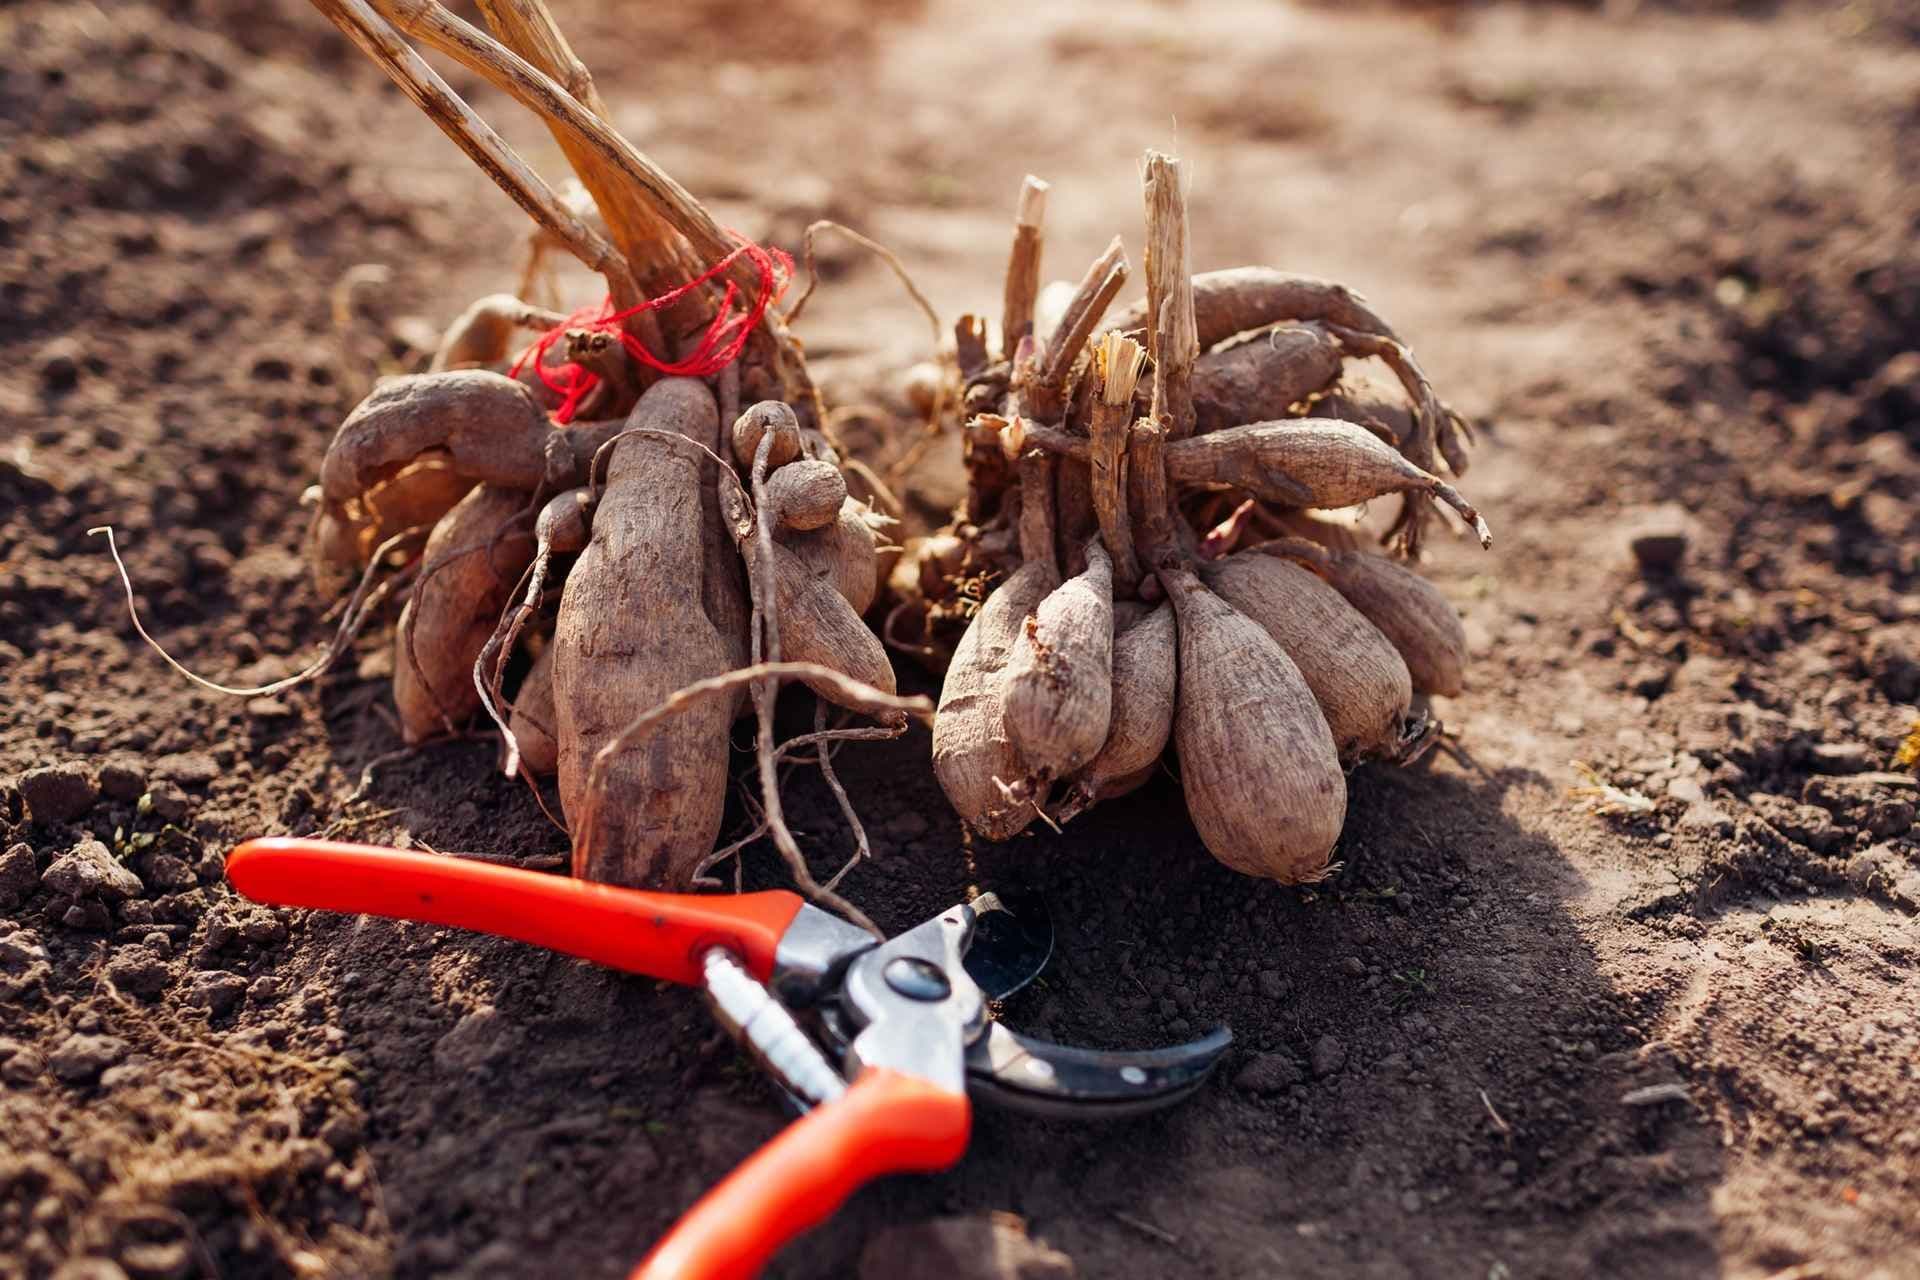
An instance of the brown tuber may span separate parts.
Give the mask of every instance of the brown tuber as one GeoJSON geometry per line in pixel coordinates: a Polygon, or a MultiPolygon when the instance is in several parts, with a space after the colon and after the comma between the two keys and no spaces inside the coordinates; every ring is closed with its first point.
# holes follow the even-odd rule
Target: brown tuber
{"type": "Polygon", "coordinates": [[[1193,386],[1197,433],[1204,434],[1243,424],[1286,417],[1292,407],[1332,384],[1341,373],[1343,350],[1321,324],[1282,324],[1241,342],[1210,350],[1196,361],[1193,386]]]}
{"type": "MultiPolygon", "coordinates": [[[[595,755],[631,722],[681,688],[730,669],[730,650],[705,612],[694,576],[702,571],[703,489],[700,454],[666,439],[637,434],[614,442],[604,490],[594,512],[591,540],[567,577],[553,639],[560,794],[576,837],[574,874],[626,885],[686,888],[719,832],[727,786],[729,701],[701,700],[638,735],[608,767],[601,795],[589,794],[588,779],[595,755]],[[578,839],[578,833],[591,829],[591,842],[578,839]]],[[[718,411],[712,394],[702,382],[679,378],[659,381],[642,396],[628,419],[629,427],[672,433],[712,449],[718,445],[718,411]]]]}
{"type": "Polygon", "coordinates": [[[1060,582],[1052,554],[1051,463],[1035,450],[1021,458],[1020,542],[1028,556],[1019,569],[997,587],[975,613],[949,662],[936,711],[932,737],[932,764],[940,784],[965,825],[989,840],[1007,841],[1029,825],[1038,812],[1024,773],[1024,764],[1007,734],[1004,690],[1006,667],[1027,618],[1060,582]]]}
{"type": "Polygon", "coordinates": [[[1262,626],[1225,603],[1186,568],[1161,568],[1158,575],[1177,612],[1179,682],[1174,735],[1189,813],[1208,850],[1223,863],[1247,874],[1293,884],[1321,879],[1344,822],[1346,783],[1326,721],[1294,662],[1262,626]]]}
{"type": "Polygon", "coordinates": [[[1288,506],[1333,509],[1357,505],[1383,495],[1398,492],[1421,492],[1451,507],[1473,527],[1483,546],[1491,546],[1491,533],[1475,509],[1451,485],[1415,465],[1360,426],[1331,419],[1307,418],[1249,424],[1169,444],[1167,451],[1168,476],[1177,485],[1223,485],[1243,489],[1256,496],[1288,506]]]}
{"type": "Polygon", "coordinates": [[[853,609],[856,615],[864,614],[878,594],[882,567],[878,553],[878,527],[887,520],[862,501],[847,497],[842,503],[834,521],[816,529],[803,531],[777,530],[775,539],[801,561],[812,574],[829,582],[853,609]]]}
{"type": "Polygon", "coordinates": [[[1309,686],[1327,722],[1342,764],[1349,765],[1399,751],[1413,691],[1407,666],[1385,636],[1333,588],[1303,567],[1272,555],[1244,554],[1227,557],[1202,569],[1205,582],[1227,603],[1261,625],[1288,654],[1309,686]]]}
{"type": "MultiPolygon", "coordinates": [[[[776,543],[774,547],[774,607],[778,622],[782,661],[818,663],[889,694],[896,691],[895,677],[882,644],[829,579],[817,575],[792,551],[776,543]]],[[[809,681],[816,694],[829,700],[839,701],[836,691],[822,682],[809,681]]],[[[858,703],[844,703],[855,710],[862,709],[858,703]]],[[[896,715],[891,722],[904,723],[896,715]]]]}
{"type": "Polygon", "coordinates": [[[345,420],[322,461],[320,480],[323,496],[336,503],[355,499],[428,452],[443,454],[456,473],[470,480],[518,488],[534,488],[546,471],[546,438],[552,432],[545,413],[522,385],[497,373],[481,370],[457,370],[384,379],[345,420]]]}
{"type": "Polygon", "coordinates": [[[799,531],[817,529],[835,520],[848,496],[847,483],[838,466],[825,460],[801,459],[776,469],[766,480],[766,494],[774,518],[779,527],[799,531]]]}
{"type": "Polygon", "coordinates": [[[767,461],[769,469],[778,469],[803,455],[803,441],[797,416],[791,407],[780,401],[762,401],[751,406],[740,415],[732,425],[730,439],[734,457],[742,468],[751,468],[763,434],[770,430],[775,436],[767,461]]]}
{"type": "Polygon", "coordinates": [[[535,545],[529,526],[526,494],[485,484],[469,493],[437,524],[425,547],[421,577],[400,619],[396,637],[394,696],[405,740],[411,745],[465,723],[480,707],[480,695],[473,682],[472,667],[491,637],[519,578],[533,560],[535,545]]]}
{"type": "Polygon", "coordinates": [[[1416,692],[1451,697],[1463,692],[1467,647],[1466,636],[1458,614],[1435,585],[1400,564],[1376,554],[1356,551],[1334,553],[1324,571],[1329,581],[1349,603],[1387,637],[1404,659],[1416,692]]]}
{"type": "Polygon", "coordinates": [[[1096,755],[1074,779],[1053,817],[1062,824],[1092,805],[1128,792],[1150,777],[1171,737],[1176,697],[1176,625],[1172,606],[1164,602],[1149,611],[1138,605],[1116,606],[1112,661],[1112,697],[1107,738],[1096,755]]]}
{"type": "Polygon", "coordinates": [[[553,678],[553,648],[550,644],[535,659],[516,694],[509,720],[509,726],[518,749],[519,767],[531,776],[541,778],[551,777],[557,769],[559,749],[555,736],[556,712],[553,678]]]}
{"type": "Polygon", "coordinates": [[[1111,560],[1097,538],[1086,544],[1087,569],[1050,592],[1024,623],[1012,649],[1003,683],[1007,736],[1031,772],[1042,780],[1068,777],[1097,754],[1108,737],[1113,694],[1113,589],[1111,560]]]}

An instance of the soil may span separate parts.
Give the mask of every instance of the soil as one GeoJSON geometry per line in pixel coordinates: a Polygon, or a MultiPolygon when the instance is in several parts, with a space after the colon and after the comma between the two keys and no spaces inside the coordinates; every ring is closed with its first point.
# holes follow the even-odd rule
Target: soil
{"type": "MultiPolygon", "coordinates": [[[[1442,539],[1429,567],[1464,613],[1475,652],[1470,692],[1441,706],[1454,746],[1415,771],[1359,770],[1336,878],[1309,890],[1250,882],[1205,856],[1167,777],[1052,834],[967,851],[926,767],[926,736],[846,751],[841,770],[876,839],[844,890],[889,928],[914,923],[996,877],[1037,885],[1060,927],[1054,966],[1005,1013],[1022,1030],[1097,1046],[1156,1045],[1229,1023],[1234,1056],[1188,1105],[1147,1119],[1086,1127],[982,1112],[970,1156],[950,1175],[881,1182],[778,1260],[777,1276],[846,1276],[884,1226],[1007,1209],[1089,1275],[1898,1277],[1920,1274],[1920,857],[1912,776],[1886,773],[1920,701],[1920,27],[1902,5],[1320,6],[837,2],[778,6],[557,6],[626,130],[736,227],[792,246],[811,217],[835,216],[888,243],[945,315],[996,305],[1013,195],[1023,171],[1050,179],[1048,274],[1073,278],[1116,230],[1139,246],[1138,153],[1170,145],[1190,162],[1197,266],[1266,262],[1346,280],[1390,317],[1483,438],[1464,488],[1495,525],[1493,552],[1442,539]]],[[[309,833],[539,859],[565,843],[479,737],[397,755],[381,633],[315,684],[253,700],[196,691],[134,636],[97,524],[114,524],[151,628],[198,669],[249,682],[297,670],[332,622],[299,557],[307,485],[331,431],[377,371],[409,367],[466,301],[517,279],[521,217],[305,6],[28,1],[0,18],[0,662],[0,1276],[620,1275],[684,1208],[785,1122],[778,1104],[688,993],[479,936],[246,905],[221,884],[223,851],[259,833],[309,833]]],[[[834,244],[803,334],[842,401],[927,353],[927,335],[885,268],[834,244]]],[[[830,796],[801,776],[789,801],[822,872],[845,844],[830,796]]],[[[452,75],[548,174],[561,168],[539,126],[452,75]]],[[[950,441],[918,478],[920,510],[936,517],[956,482],[950,441]]],[[[772,853],[748,853],[749,883],[779,883],[772,853]]]]}

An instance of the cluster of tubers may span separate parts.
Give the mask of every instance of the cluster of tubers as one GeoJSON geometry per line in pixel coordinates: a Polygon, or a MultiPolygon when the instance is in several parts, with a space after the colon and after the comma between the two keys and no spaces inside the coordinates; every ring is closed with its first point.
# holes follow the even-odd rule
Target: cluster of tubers
{"type": "Polygon", "coordinates": [[[812,880],[780,810],[778,776],[804,750],[819,762],[865,850],[866,840],[830,762],[839,741],[899,735],[927,699],[899,697],[885,646],[862,621],[889,569],[890,495],[861,468],[845,466],[797,346],[772,305],[792,265],[717,228],[708,212],[607,124],[604,107],[541,0],[482,0],[488,35],[430,0],[315,0],[316,5],[366,51],[537,220],[534,252],[558,244],[606,276],[610,297],[602,311],[563,316],[504,294],[479,299],[451,325],[426,371],[382,379],[342,423],[322,462],[308,555],[323,589],[360,579],[353,608],[378,574],[405,597],[394,639],[394,704],[408,745],[458,731],[486,712],[503,738],[505,773],[554,780],[571,835],[575,875],[628,884],[686,889],[746,840],[716,851],[730,785],[733,722],[752,713],[760,787],[751,839],[770,834],[804,887],[865,919],[812,880]],[[568,196],[551,192],[402,40],[403,31],[463,62],[545,118],[581,181],[568,196]],[[775,744],[773,700],[782,680],[798,680],[822,700],[812,734],[775,744]],[[873,728],[829,726],[827,703],[875,719],[873,728]]]}
{"type": "Polygon", "coordinates": [[[343,422],[321,465],[308,553],[323,588],[359,579],[329,657],[284,684],[316,673],[385,597],[405,598],[394,640],[394,699],[404,740],[415,745],[489,715],[503,740],[505,773],[554,779],[571,834],[575,875],[685,889],[750,840],[769,835],[803,889],[871,928],[862,914],[813,880],[781,812],[780,772],[811,752],[866,853],[866,838],[830,760],[836,743],[904,733],[910,714],[931,715],[933,771],[968,829],[1000,842],[1042,819],[1057,825],[1150,779],[1172,747],[1193,825],[1217,859],[1243,872],[1294,884],[1323,876],[1346,815],[1346,772],[1363,761],[1411,762],[1435,740],[1426,698],[1461,692],[1466,644],[1457,615],[1414,568],[1434,507],[1451,508],[1487,545],[1487,525],[1437,469],[1465,472],[1468,425],[1440,400],[1403,341],[1361,298],[1339,285],[1257,267],[1191,275],[1179,162],[1147,154],[1145,301],[1108,318],[1130,268],[1117,237],[1076,286],[1039,287],[1045,184],[1028,178],[1018,207],[997,353],[981,318],[962,317],[949,364],[915,372],[908,390],[936,427],[957,407],[968,493],[951,526],[897,548],[886,533],[900,507],[876,476],[842,451],[780,312],[778,258],[740,241],[608,124],[605,106],[541,0],[479,0],[489,35],[432,0],[313,0],[539,224],[534,251],[561,246],[607,278],[606,307],[566,317],[503,294],[480,299],[455,321],[425,371],[381,380],[343,422]],[[549,189],[405,42],[404,32],[452,57],[543,117],[581,181],[567,196],[549,189]],[[748,836],[717,850],[730,779],[732,725],[751,712],[758,786],[748,836]],[[884,643],[861,619],[884,598],[886,640],[945,673],[938,704],[899,695],[884,643]],[[1345,513],[1390,493],[1403,496],[1387,556],[1363,547],[1345,513]],[[818,696],[813,732],[775,743],[773,698],[787,679],[818,696]],[[1405,399],[1342,381],[1349,361],[1373,358],[1392,371],[1405,399]],[[870,728],[829,725],[829,704],[876,721],[870,728]]]}
{"type": "Polygon", "coordinates": [[[1029,178],[1016,219],[999,358],[990,358],[981,321],[966,316],[955,330],[970,491],[951,526],[910,544],[894,574],[888,636],[946,671],[933,729],[933,766],[949,799],[972,832],[1005,841],[1040,819],[1057,825],[1148,780],[1172,745],[1190,816],[1209,851],[1236,870],[1293,884],[1323,877],[1346,816],[1346,771],[1368,759],[1407,764],[1429,748],[1438,730],[1425,699],[1462,692],[1465,632],[1447,601],[1413,569],[1433,503],[1454,510],[1486,546],[1491,536],[1477,512],[1434,468],[1465,471],[1467,424],[1439,399],[1403,342],[1358,296],[1338,285],[1257,267],[1190,275],[1178,161],[1150,152],[1145,167],[1148,245],[1146,301],[1104,322],[1127,265],[1118,239],[1044,324],[1035,325],[1043,184],[1029,178]],[[1390,494],[1405,495],[1388,538],[1407,561],[1368,551],[1337,513],[1390,494]],[[1398,377],[1409,407],[1341,383],[1346,360],[1376,356],[1398,377]]]}

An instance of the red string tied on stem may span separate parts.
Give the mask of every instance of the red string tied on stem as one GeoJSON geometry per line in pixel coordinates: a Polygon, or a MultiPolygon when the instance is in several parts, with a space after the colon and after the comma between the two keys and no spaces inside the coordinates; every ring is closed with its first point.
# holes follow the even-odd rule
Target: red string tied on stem
{"type": "Polygon", "coordinates": [[[586,396],[600,384],[600,376],[574,362],[547,366],[547,353],[571,329],[614,332],[632,359],[667,376],[712,377],[739,357],[751,333],[773,303],[783,296],[794,275],[794,261],[783,250],[761,246],[729,231],[741,245],[696,278],[661,295],[615,313],[611,298],[571,314],[563,323],[546,332],[521,353],[509,372],[516,378],[529,361],[542,384],[561,399],[552,416],[559,424],[570,424],[586,396]],[[742,257],[752,264],[758,278],[751,303],[741,307],[741,289],[730,278],[715,316],[691,352],[677,362],[664,360],[623,327],[623,322],[636,315],[661,310],[727,273],[742,257]]]}

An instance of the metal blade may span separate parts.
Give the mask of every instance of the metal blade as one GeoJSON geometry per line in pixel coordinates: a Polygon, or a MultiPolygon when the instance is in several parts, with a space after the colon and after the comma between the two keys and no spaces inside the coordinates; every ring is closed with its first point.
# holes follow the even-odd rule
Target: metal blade
{"type": "Polygon", "coordinates": [[[965,970],[988,1000],[1002,1000],[1026,986],[1046,965],[1053,949],[1054,933],[1050,917],[1039,895],[1011,887],[983,894],[967,905],[976,913],[972,940],[961,961],[965,970]]]}
{"type": "Polygon", "coordinates": [[[1029,1114],[1076,1119],[1141,1114],[1177,1103],[1199,1088],[1232,1044],[1232,1033],[1224,1026],[1191,1043],[1148,1051],[1113,1052],[1078,1049],[1022,1036],[995,1022],[969,1048],[967,1058],[969,1090],[978,1098],[1029,1114]]]}

